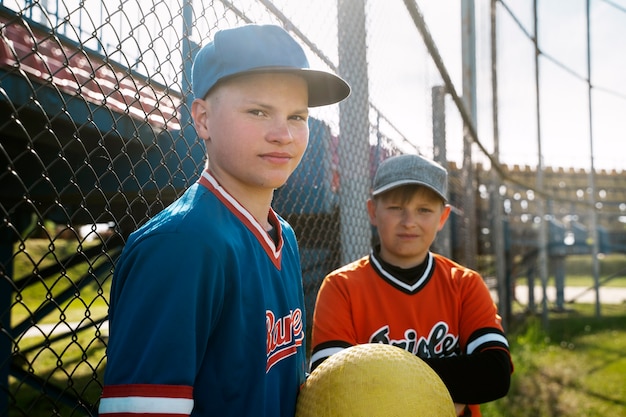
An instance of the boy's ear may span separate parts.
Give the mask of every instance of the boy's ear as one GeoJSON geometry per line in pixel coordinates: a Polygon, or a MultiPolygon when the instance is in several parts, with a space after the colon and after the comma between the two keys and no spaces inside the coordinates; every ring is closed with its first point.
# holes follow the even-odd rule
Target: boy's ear
{"type": "Polygon", "coordinates": [[[451,212],[451,207],[449,204],[445,204],[442,211],[439,221],[439,225],[438,230],[439,231],[443,228],[451,212]]]}
{"type": "Polygon", "coordinates": [[[196,131],[200,139],[206,140],[209,138],[208,119],[208,110],[209,112],[208,106],[209,106],[206,100],[196,99],[192,102],[191,112],[191,116],[193,120],[196,131]]]}
{"type": "Polygon", "coordinates": [[[377,226],[376,220],[375,203],[372,198],[371,198],[367,200],[367,210],[370,222],[373,226],[377,226]]]}

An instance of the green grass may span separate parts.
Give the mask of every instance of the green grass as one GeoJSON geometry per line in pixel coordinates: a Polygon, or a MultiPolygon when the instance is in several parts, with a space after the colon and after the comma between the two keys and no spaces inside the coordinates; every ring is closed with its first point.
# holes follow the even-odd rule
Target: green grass
{"type": "Polygon", "coordinates": [[[483,414],[492,417],[575,417],[626,416],[626,317],[626,305],[603,305],[601,318],[594,317],[594,305],[575,305],[574,309],[566,313],[553,313],[549,314],[548,329],[542,329],[540,317],[526,317],[512,328],[508,333],[515,368],[510,392],[505,398],[483,405],[483,414]]]}
{"type": "Polygon", "coordinates": [[[79,332],[50,336],[51,329],[45,324],[58,325],[58,330],[67,331],[66,323],[80,323],[87,325],[106,316],[108,311],[108,299],[112,272],[106,267],[103,275],[98,276],[94,271],[109,258],[101,254],[89,259],[82,252],[93,246],[98,242],[85,243],[74,239],[29,239],[15,247],[14,264],[15,281],[20,282],[22,278],[32,274],[35,278],[27,285],[13,293],[11,309],[11,325],[16,326],[24,322],[39,329],[40,335],[16,338],[13,350],[13,364],[19,371],[19,375],[9,377],[9,417],[26,416],[89,416],[88,408],[99,399],[102,387],[101,383],[105,360],[105,337],[95,327],[79,332]],[[64,267],[48,276],[41,276],[47,267],[59,264],[66,265],[67,258],[76,255],[81,256],[81,262],[73,266],[64,267]],[[66,300],[61,300],[62,294],[70,295],[66,300]],[[43,314],[51,306],[50,310],[43,314]]]}
{"type": "MultiPolygon", "coordinates": [[[[610,254],[599,256],[599,279],[602,286],[609,287],[626,287],[626,256],[623,254],[610,254]]],[[[592,287],[594,284],[593,272],[591,258],[589,255],[572,255],[565,258],[565,285],[569,286],[584,287],[592,287]]],[[[554,273],[553,268],[549,268],[548,285],[554,285],[554,273]]],[[[516,282],[520,284],[526,284],[527,280],[525,276],[516,278],[516,282]]],[[[534,281],[539,285],[539,277],[537,276],[534,281]]]]}
{"type": "MultiPolygon", "coordinates": [[[[11,324],[15,325],[31,317],[33,313],[43,308],[46,304],[55,303],[58,296],[69,288],[74,294],[66,301],[60,302],[52,312],[41,319],[38,323],[57,323],[61,321],[80,321],[88,317],[98,318],[106,316],[108,309],[108,297],[111,279],[107,277],[101,278],[92,276],[92,270],[104,261],[104,256],[97,259],[87,260],[75,266],[65,269],[58,273],[48,277],[37,277],[24,289],[14,293],[11,314],[11,324]],[[85,286],[79,289],[79,283],[85,278],[91,281],[85,286]]],[[[96,245],[96,242],[81,244],[75,240],[57,240],[54,244],[45,239],[28,239],[23,246],[16,246],[14,261],[14,270],[17,281],[30,274],[36,274],[66,258],[96,245]]]]}
{"type": "Polygon", "coordinates": [[[22,340],[20,347],[23,352],[14,361],[25,373],[16,378],[12,376],[9,379],[10,392],[9,417],[25,416],[36,417],[61,416],[65,417],[90,415],[93,410],[89,411],[98,400],[102,390],[101,373],[106,347],[104,341],[100,335],[93,330],[83,332],[76,336],[72,335],[51,343],[46,343],[43,337],[34,337],[22,340]],[[81,399],[73,403],[61,400],[61,393],[68,398],[81,399]]]}
{"type": "MultiPolygon", "coordinates": [[[[626,257],[622,254],[601,254],[598,258],[600,276],[616,276],[626,278],[626,257]]],[[[593,269],[590,255],[573,255],[567,257],[565,264],[566,276],[576,276],[589,277],[593,275],[593,269]]]]}
{"type": "MultiPolygon", "coordinates": [[[[612,254],[598,256],[599,278],[603,286],[612,287],[626,287],[626,256],[623,254],[616,253],[612,254]]],[[[570,255],[565,258],[565,284],[576,287],[593,286],[593,268],[590,255],[570,255]]],[[[550,266],[550,276],[548,280],[550,284],[554,283],[553,269],[550,266]]]]}

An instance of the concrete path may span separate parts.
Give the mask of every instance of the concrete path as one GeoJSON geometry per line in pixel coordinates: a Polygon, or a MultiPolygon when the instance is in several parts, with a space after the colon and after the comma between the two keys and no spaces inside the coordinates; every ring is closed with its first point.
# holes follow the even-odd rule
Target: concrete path
{"type": "MultiPolygon", "coordinates": [[[[596,294],[595,289],[586,287],[564,287],[564,301],[566,304],[571,302],[585,304],[595,304],[596,300],[596,294]]],[[[626,303],[626,288],[606,287],[601,287],[599,292],[600,304],[619,304],[626,303]]],[[[528,304],[529,294],[529,288],[525,285],[517,285],[515,289],[515,300],[523,305],[528,304]]],[[[543,298],[542,289],[540,284],[534,287],[534,296],[535,304],[541,303],[543,298]]],[[[556,288],[552,286],[546,289],[547,299],[552,303],[556,301],[556,288]]],[[[497,299],[497,292],[491,291],[495,301],[497,299]]]]}

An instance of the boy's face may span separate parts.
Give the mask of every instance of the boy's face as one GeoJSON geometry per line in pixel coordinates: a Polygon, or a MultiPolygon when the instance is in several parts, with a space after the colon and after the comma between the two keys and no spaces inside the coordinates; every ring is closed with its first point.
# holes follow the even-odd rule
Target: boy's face
{"type": "Polygon", "coordinates": [[[308,143],[308,88],[305,80],[295,75],[271,73],[240,76],[224,82],[216,87],[205,100],[195,100],[191,110],[198,134],[206,143],[210,170],[224,188],[236,196],[241,193],[245,195],[262,190],[272,190],[283,185],[300,162],[308,143]]]}
{"type": "Polygon", "coordinates": [[[380,255],[384,261],[402,268],[410,268],[423,262],[438,232],[444,225],[450,212],[450,207],[444,203],[434,192],[424,187],[417,187],[408,195],[402,193],[402,186],[368,201],[368,212],[371,224],[377,227],[381,245],[380,255]]]}

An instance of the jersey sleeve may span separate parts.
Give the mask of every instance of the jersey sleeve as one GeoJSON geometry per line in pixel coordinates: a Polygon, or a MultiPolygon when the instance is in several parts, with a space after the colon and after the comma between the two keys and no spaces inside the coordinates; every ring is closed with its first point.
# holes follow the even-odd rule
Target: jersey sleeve
{"type": "Polygon", "coordinates": [[[357,344],[357,340],[348,290],[345,285],[345,277],[339,272],[325,277],[320,287],[315,304],[312,333],[312,345],[311,370],[325,359],[340,350],[357,344]]]}
{"type": "Polygon", "coordinates": [[[220,312],[225,285],[220,265],[206,248],[179,234],[155,234],[135,243],[120,259],[116,267],[111,295],[110,320],[110,336],[107,348],[107,365],[105,373],[103,393],[100,404],[100,415],[124,416],[128,413],[151,413],[156,406],[160,415],[189,415],[193,406],[192,388],[211,330],[220,312]]]}
{"type": "Polygon", "coordinates": [[[509,347],[496,306],[489,290],[481,275],[469,269],[455,265],[449,268],[452,272],[452,277],[457,280],[460,288],[459,340],[462,351],[460,356],[425,358],[426,362],[438,373],[448,388],[455,402],[468,404],[469,415],[480,415],[479,404],[500,398],[508,392],[513,365],[510,354],[509,347]]]}
{"type": "Polygon", "coordinates": [[[499,314],[486,284],[480,275],[472,271],[466,272],[467,276],[463,278],[462,312],[460,316],[460,338],[461,345],[464,349],[464,353],[470,355],[476,352],[480,352],[490,348],[502,349],[508,352],[509,348],[507,339],[504,333],[499,314]]]}

